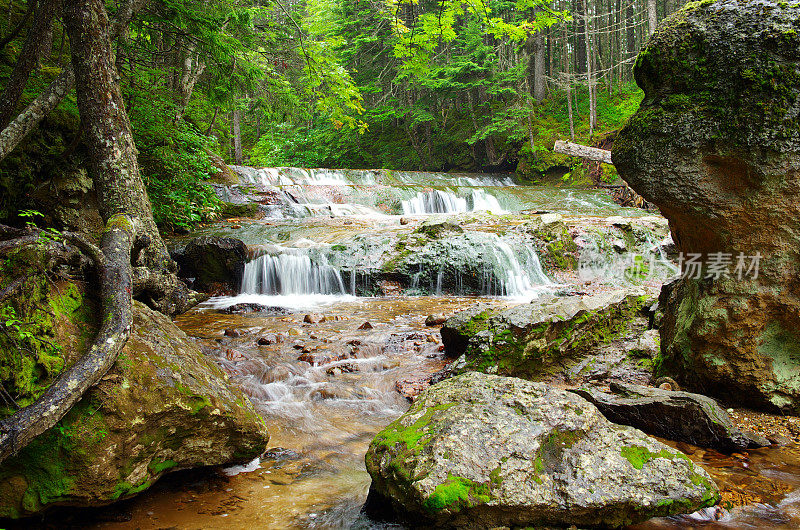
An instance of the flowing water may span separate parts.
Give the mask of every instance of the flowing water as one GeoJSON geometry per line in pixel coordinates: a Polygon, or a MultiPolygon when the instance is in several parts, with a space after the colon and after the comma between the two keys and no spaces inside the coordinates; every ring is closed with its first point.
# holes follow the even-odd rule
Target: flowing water
{"type": "MultiPolygon", "coordinates": [[[[609,225],[608,217],[638,218],[646,213],[617,207],[600,191],[521,186],[509,176],[424,174],[411,172],[236,168],[242,183],[219,191],[230,200],[261,202],[266,218],[222,223],[195,234],[231,235],[245,241],[251,252],[239,295],[214,298],[175,322],[207,350],[216,353],[220,365],[249,396],[269,424],[271,450],[260,460],[217,473],[202,471],[170,474],[148,491],[107,511],[129,513],[130,521],[97,523],[102,528],[387,528],[364,519],[360,513],[370,482],[362,460],[374,435],[406,410],[410,403],[397,389],[411,388],[446,365],[438,331],[423,324],[427,314],[451,314],[480,300],[497,306],[531,302],[543,292],[586,287],[585,278],[553,278],[544,272],[538,250],[520,233],[520,211],[557,212],[587,226],[609,225]],[[404,267],[388,270],[385,256],[401,254],[405,242],[417,237],[416,228],[433,214],[461,224],[466,231],[450,234],[421,251],[409,252],[404,267]],[[261,304],[267,311],[229,314],[221,310],[242,303],[261,304]],[[403,283],[392,296],[374,296],[378,285],[385,289],[392,277],[403,283]],[[241,331],[237,338],[224,335],[229,328],[241,331]]],[[[690,457],[704,464],[724,489],[744,492],[743,508],[647,522],[636,528],[797,528],[800,524],[800,449],[793,446],[762,449],[734,458],[692,447],[690,457]]],[[[586,244],[590,264],[602,263],[603,245],[586,244]]],[[[646,241],[656,254],[658,241],[646,241]]]]}

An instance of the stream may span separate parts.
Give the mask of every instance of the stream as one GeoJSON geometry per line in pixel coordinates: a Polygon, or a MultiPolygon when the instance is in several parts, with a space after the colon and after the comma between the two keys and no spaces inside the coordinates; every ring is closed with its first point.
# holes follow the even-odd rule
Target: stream
{"type": "MultiPolygon", "coordinates": [[[[529,303],[548,293],[607,290],[626,280],[549,270],[541,249],[533,247],[523,228],[533,217],[558,214],[581,241],[581,253],[595,263],[621,243],[608,237],[610,227],[635,222],[649,227],[630,250],[664,259],[659,246],[666,234],[666,221],[650,212],[619,207],[602,191],[519,185],[510,176],[430,174],[410,172],[235,168],[241,182],[217,190],[227,201],[259,204],[263,217],[218,223],[189,235],[230,235],[246,242],[251,256],[241,279],[241,294],[215,297],[175,320],[240,385],[268,422],[271,449],[259,460],[219,471],[199,470],[170,474],[142,495],[110,508],[91,526],[110,529],[163,528],[399,528],[369,521],[360,514],[370,483],[363,457],[374,435],[410,406],[398,388],[412,388],[447,365],[438,328],[424,325],[427,315],[450,315],[479,301],[494,305],[529,303]],[[419,228],[432,220],[462,227],[434,242],[418,243],[419,228]]],[[[640,524],[635,529],[710,528],[800,528],[800,448],[795,444],[728,456],[682,445],[694,461],[702,463],[737,506],[640,524]]],[[[641,286],[654,294],[672,269],[642,279],[641,286]]]]}

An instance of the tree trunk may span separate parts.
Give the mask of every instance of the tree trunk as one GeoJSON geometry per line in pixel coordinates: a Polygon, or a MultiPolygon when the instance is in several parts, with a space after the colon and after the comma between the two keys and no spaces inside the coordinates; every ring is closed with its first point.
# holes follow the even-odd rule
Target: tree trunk
{"type": "Polygon", "coordinates": [[[543,31],[538,31],[533,36],[534,41],[533,52],[533,96],[537,103],[541,103],[544,99],[546,95],[545,61],[546,57],[545,53],[546,49],[543,31]]]}
{"type": "Polygon", "coordinates": [[[237,107],[233,111],[232,127],[233,139],[234,161],[236,165],[243,165],[243,158],[241,138],[240,111],[237,107]]]}
{"type": "Polygon", "coordinates": [[[576,33],[576,54],[576,73],[581,74],[586,73],[587,60],[586,39],[586,11],[584,7],[584,0],[576,0],[575,11],[576,9],[575,16],[577,24],[576,33]]]}
{"type": "Polygon", "coordinates": [[[164,245],[152,216],[152,208],[139,172],[137,153],[119,85],[109,33],[108,20],[103,0],[65,0],[64,20],[70,41],[78,104],[84,131],[83,139],[88,151],[88,168],[92,177],[101,215],[106,222],[118,213],[126,214],[135,219],[138,227],[137,235],[147,238],[149,244],[132,260],[136,277],[133,294],[158,310],[168,314],[173,314],[185,310],[188,295],[186,287],[174,276],[177,267],[164,245]]]}
{"type": "Polygon", "coordinates": [[[657,5],[656,0],[647,0],[648,26],[649,31],[649,35],[651,35],[655,32],[657,25],[657,5]]]}
{"type": "Polygon", "coordinates": [[[608,164],[613,164],[611,151],[558,140],[555,143],[553,149],[554,152],[601,162],[608,164]]]}
{"type": "Polygon", "coordinates": [[[627,32],[626,41],[628,58],[633,57],[637,52],[634,5],[630,2],[626,8],[626,28],[627,32]]]}
{"type": "Polygon", "coordinates": [[[0,97],[0,129],[5,128],[9,123],[14,115],[15,108],[24,90],[30,75],[37,66],[43,55],[49,56],[52,45],[51,39],[54,16],[60,5],[59,0],[39,0],[36,6],[33,22],[11,75],[0,97]]]}

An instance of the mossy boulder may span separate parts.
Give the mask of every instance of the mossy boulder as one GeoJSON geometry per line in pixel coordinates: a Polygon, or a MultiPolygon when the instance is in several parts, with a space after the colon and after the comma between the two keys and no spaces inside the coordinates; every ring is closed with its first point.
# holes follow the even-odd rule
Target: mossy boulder
{"type": "Polygon", "coordinates": [[[637,59],[634,76],[646,93],[640,108],[616,138],[612,157],[622,177],[645,199],[656,204],[669,221],[674,243],[683,254],[698,254],[704,263],[727,257],[729,275],[721,276],[708,267],[681,280],[665,301],[665,318],[661,328],[664,374],[673,375],[687,387],[737,403],[795,413],[800,413],[800,336],[800,285],[797,281],[800,253],[797,243],[800,220],[800,3],[744,0],[690,2],[662,24],[637,59]],[[748,268],[759,255],[757,274],[748,268]],[[742,255],[744,268],[736,270],[742,255]]]}
{"type": "Polygon", "coordinates": [[[560,269],[577,269],[578,255],[578,247],[569,232],[568,228],[561,215],[557,214],[545,214],[534,218],[525,224],[525,231],[532,235],[540,248],[543,264],[551,268],[560,269]]]}
{"type": "Polygon", "coordinates": [[[448,355],[454,357],[464,354],[453,368],[456,372],[476,370],[488,373],[535,379],[564,368],[564,363],[578,359],[598,344],[609,341],[625,333],[630,323],[650,301],[642,291],[623,290],[593,296],[547,297],[506,309],[476,309],[463,314],[457,314],[447,320],[442,329],[442,338],[448,355]]]}
{"type": "MultiPolygon", "coordinates": [[[[167,471],[250,461],[265,450],[269,437],[264,423],[244,394],[232,384],[212,359],[201,353],[196,344],[167,317],[135,301],[133,332],[111,371],[81,399],[58,424],[35,439],[19,453],[0,464],[0,517],[17,518],[34,515],[54,505],[94,506],[107,504],[145,490],[167,471]]],[[[78,359],[96,333],[96,302],[82,284],[70,281],[52,282],[31,268],[25,277],[24,295],[3,304],[0,311],[13,312],[18,323],[0,343],[0,376],[6,391],[22,406],[33,401],[68,367],[78,359]]],[[[2,270],[0,285],[7,286],[21,271],[2,270]]],[[[13,410],[7,405],[0,413],[7,416],[13,410]]]]}
{"type": "Polygon", "coordinates": [[[542,526],[616,527],[640,522],[651,517],[690,512],[719,502],[719,491],[706,472],[683,454],[633,428],[611,424],[594,406],[574,394],[539,383],[472,372],[436,384],[418,397],[409,411],[375,437],[366,456],[366,466],[373,480],[367,509],[373,511],[392,509],[398,518],[418,524],[453,527],[480,528],[542,526]]]}

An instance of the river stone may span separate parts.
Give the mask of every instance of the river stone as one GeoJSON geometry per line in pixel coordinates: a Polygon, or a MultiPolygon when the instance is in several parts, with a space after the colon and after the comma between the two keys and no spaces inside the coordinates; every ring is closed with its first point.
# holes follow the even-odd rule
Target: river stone
{"type": "Polygon", "coordinates": [[[625,332],[632,321],[648,303],[648,297],[640,290],[619,290],[591,296],[547,297],[509,308],[484,308],[480,306],[455,315],[447,320],[441,331],[447,355],[453,357],[465,354],[456,372],[472,370],[518,377],[533,378],[548,374],[554,370],[562,370],[565,359],[587,353],[598,344],[612,340],[625,332]]]}
{"type": "Polygon", "coordinates": [[[0,467],[0,517],[15,518],[33,515],[53,505],[98,506],[131,496],[147,489],[166,472],[197,467],[245,463],[265,452],[269,438],[265,424],[246,396],[229,382],[226,375],[167,317],[135,301],[133,332],[112,370],[82,398],[58,425],[36,438],[17,455],[4,461],[0,467]]]}
{"type": "Polygon", "coordinates": [[[367,509],[391,506],[401,518],[428,524],[485,528],[547,525],[618,526],[640,522],[650,517],[689,512],[716,504],[720,492],[707,473],[683,454],[633,428],[612,424],[592,405],[577,395],[539,383],[472,372],[444,381],[423,392],[407,412],[375,437],[366,456],[366,466],[373,480],[367,509]]]}
{"type": "MultiPolygon", "coordinates": [[[[674,242],[682,253],[700,253],[706,262],[718,252],[732,259],[731,277],[683,278],[668,298],[661,330],[663,357],[661,373],[674,376],[685,386],[737,403],[794,413],[800,412],[800,286],[797,280],[800,263],[800,55],[800,4],[793,2],[722,0],[694,2],[664,21],[637,59],[634,76],[646,94],[640,107],[614,141],[613,160],[622,177],[647,200],[655,203],[669,220],[674,242]],[[744,256],[762,255],[757,274],[739,276],[733,271],[740,253],[744,256]]],[[[713,272],[707,267],[703,276],[713,272]]]]}
{"type": "Polygon", "coordinates": [[[572,390],[577,394],[594,404],[606,418],[615,423],[632,426],[650,434],[675,441],[680,441],[707,448],[712,448],[725,452],[731,452],[744,449],[763,447],[770,444],[766,439],[739,431],[732,422],[727,412],[712,399],[698,394],[612,382],[610,388],[613,394],[589,388],[572,390]]]}
{"type": "Polygon", "coordinates": [[[197,290],[204,291],[213,291],[224,285],[231,292],[238,293],[241,286],[242,278],[247,257],[247,247],[241,240],[228,237],[204,236],[191,240],[182,251],[176,251],[172,253],[173,259],[178,263],[182,277],[195,279],[192,287],[197,290]]]}

